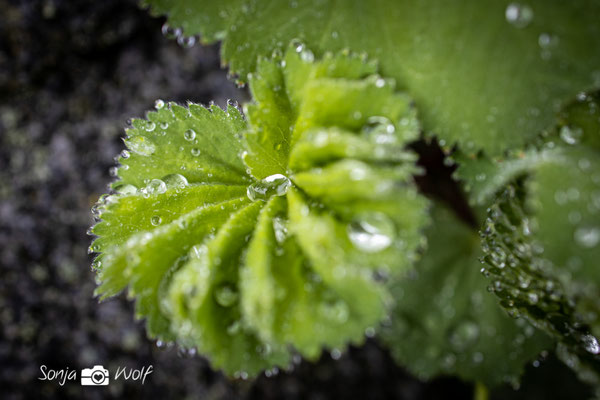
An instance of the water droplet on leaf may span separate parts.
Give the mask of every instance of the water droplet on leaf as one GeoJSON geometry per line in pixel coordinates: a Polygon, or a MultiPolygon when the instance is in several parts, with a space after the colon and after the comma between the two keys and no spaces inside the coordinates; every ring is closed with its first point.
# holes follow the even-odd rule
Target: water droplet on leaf
{"type": "Polygon", "coordinates": [[[166,176],[162,179],[165,183],[167,187],[167,188],[171,188],[180,189],[184,188],[188,185],[188,181],[187,180],[183,175],[179,174],[171,174],[166,176]]]}
{"type": "Polygon", "coordinates": [[[270,176],[269,176],[260,181],[248,186],[247,193],[248,198],[252,201],[265,200],[274,195],[279,196],[285,195],[291,185],[291,181],[285,176],[281,174],[275,174],[270,176]]]}
{"type": "Polygon", "coordinates": [[[234,289],[232,285],[228,284],[223,284],[215,290],[214,294],[216,302],[220,305],[224,307],[230,307],[235,304],[238,298],[238,292],[234,289]]]}
{"type": "Polygon", "coordinates": [[[524,28],[530,24],[533,19],[534,14],[532,9],[528,6],[517,3],[510,3],[507,7],[505,11],[505,17],[507,22],[515,27],[520,28],[524,28]]]}
{"type": "Polygon", "coordinates": [[[184,136],[185,140],[190,141],[194,140],[196,136],[196,132],[192,129],[189,129],[184,132],[184,136]]]}
{"type": "Polygon", "coordinates": [[[145,137],[141,136],[136,136],[129,139],[125,141],[127,145],[130,150],[140,155],[145,156],[149,156],[155,152],[155,146],[150,140],[145,137]]]}
{"type": "Polygon", "coordinates": [[[358,215],[349,225],[347,229],[349,238],[353,245],[358,249],[365,252],[378,252],[383,250],[390,246],[395,237],[395,228],[394,224],[385,214],[375,212],[358,215]]]}
{"type": "Polygon", "coordinates": [[[146,192],[150,195],[162,194],[166,192],[167,188],[165,182],[159,179],[152,179],[148,184],[146,187],[146,192]]]}
{"type": "Polygon", "coordinates": [[[592,248],[596,246],[600,241],[600,228],[596,227],[580,227],[575,231],[574,236],[576,243],[582,247],[587,248],[592,248]]]}
{"type": "Polygon", "coordinates": [[[363,134],[373,143],[378,144],[392,144],[397,142],[397,137],[395,134],[395,126],[388,118],[380,116],[373,116],[368,119],[362,129],[363,134]]]}

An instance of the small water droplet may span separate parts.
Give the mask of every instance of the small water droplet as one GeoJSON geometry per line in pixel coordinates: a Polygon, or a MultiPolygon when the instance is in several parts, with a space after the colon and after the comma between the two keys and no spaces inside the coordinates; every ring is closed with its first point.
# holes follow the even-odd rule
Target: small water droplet
{"type": "Polygon", "coordinates": [[[184,132],[184,136],[185,140],[190,141],[194,140],[196,136],[196,132],[192,129],[189,129],[184,132]]]}
{"type": "Polygon", "coordinates": [[[285,195],[291,185],[291,181],[285,176],[281,174],[275,174],[270,176],[269,176],[260,181],[248,186],[247,193],[248,198],[252,201],[265,200],[274,195],[279,196],[285,195]]]}
{"type": "Polygon", "coordinates": [[[151,121],[147,121],[146,123],[145,130],[149,132],[154,131],[155,127],[156,129],[156,125],[155,123],[151,121]]]}
{"type": "Polygon", "coordinates": [[[331,357],[335,360],[339,360],[340,359],[342,354],[340,350],[338,349],[332,349],[330,353],[331,357]]]}
{"type": "Polygon", "coordinates": [[[164,23],[161,29],[162,34],[168,39],[174,39],[181,35],[181,29],[171,27],[168,23],[164,23]]]}
{"type": "Polygon", "coordinates": [[[215,290],[214,295],[216,302],[220,305],[224,307],[230,307],[236,303],[238,299],[238,293],[231,284],[223,284],[215,290]]]}
{"type": "Polygon", "coordinates": [[[452,346],[458,351],[462,351],[474,345],[477,341],[479,337],[480,330],[478,325],[474,322],[470,320],[462,322],[457,326],[450,332],[449,340],[452,346]]]}
{"type": "Polygon", "coordinates": [[[196,157],[200,155],[201,153],[200,149],[198,148],[193,148],[191,151],[192,156],[196,157]]]}
{"type": "Polygon", "coordinates": [[[581,339],[585,349],[590,353],[593,354],[599,354],[600,352],[600,345],[596,337],[590,334],[585,334],[581,339]]]}
{"type": "Polygon", "coordinates": [[[157,226],[161,224],[162,220],[160,216],[156,215],[151,217],[151,223],[153,226],[157,226]]]}
{"type": "Polygon", "coordinates": [[[194,36],[190,36],[188,37],[181,35],[177,37],[177,42],[181,47],[185,48],[189,48],[193,47],[196,43],[196,37],[194,36]]]}
{"type": "Polygon", "coordinates": [[[392,144],[397,142],[397,137],[395,134],[395,126],[388,118],[380,116],[373,116],[368,118],[362,129],[363,134],[373,143],[380,144],[392,144]]]}
{"type": "Polygon", "coordinates": [[[596,246],[600,241],[600,228],[596,227],[581,227],[576,230],[574,234],[574,238],[577,244],[584,248],[592,248],[596,246]]]}
{"type": "Polygon", "coordinates": [[[573,145],[577,143],[581,138],[583,136],[583,132],[581,128],[572,128],[566,125],[560,129],[560,136],[563,141],[568,144],[573,145]]]}
{"type": "Polygon", "coordinates": [[[276,240],[279,244],[281,244],[286,240],[288,232],[285,219],[279,216],[277,216],[273,218],[273,223],[274,233],[276,240]]]}
{"type": "Polygon", "coordinates": [[[232,323],[232,324],[227,327],[227,333],[231,335],[234,335],[240,331],[241,325],[238,319],[232,323]]]}
{"type": "Polygon", "coordinates": [[[158,110],[162,109],[164,107],[165,103],[163,100],[159,99],[157,99],[154,104],[155,109],[158,110]]]}
{"type": "Polygon", "coordinates": [[[356,248],[365,252],[378,252],[383,250],[390,246],[395,237],[395,228],[394,224],[385,214],[374,212],[359,215],[349,224],[347,230],[349,239],[356,248]]]}
{"type": "Polygon", "coordinates": [[[528,26],[532,21],[534,16],[533,11],[529,6],[516,3],[510,3],[507,7],[505,11],[505,17],[507,22],[513,26],[517,28],[524,28],[528,26]]]}

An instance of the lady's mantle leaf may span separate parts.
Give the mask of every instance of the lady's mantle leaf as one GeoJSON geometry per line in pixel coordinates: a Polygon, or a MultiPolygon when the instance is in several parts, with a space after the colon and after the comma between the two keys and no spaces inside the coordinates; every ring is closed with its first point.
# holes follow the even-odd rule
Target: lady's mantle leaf
{"type": "Polygon", "coordinates": [[[400,280],[391,285],[396,302],[391,326],[383,331],[383,335],[398,361],[420,377],[427,379],[439,374],[457,374],[466,379],[480,381],[490,384],[516,380],[521,373],[524,363],[534,358],[551,344],[550,340],[538,332],[524,320],[512,320],[497,304],[497,300],[486,291],[486,280],[481,274],[479,237],[476,230],[465,225],[444,208],[437,206],[433,213],[434,225],[427,231],[428,249],[408,279],[400,280]]]}
{"type": "Polygon", "coordinates": [[[254,101],[246,106],[247,123],[235,107],[206,109],[191,103],[187,109],[173,104],[148,114],[148,120],[135,120],[126,141],[129,150],[122,155],[114,194],[104,196],[94,210],[100,220],[91,231],[98,236],[90,249],[101,254],[95,260],[100,285],[96,292],[106,298],[126,288],[137,301],[135,314],[146,319],[150,336],[195,347],[228,373],[242,378],[272,367],[288,365],[292,349],[311,359],[318,357],[323,347],[339,349],[372,333],[385,315],[390,296],[381,281],[404,271],[414,259],[422,239],[420,231],[426,220],[426,201],[417,194],[411,176],[417,172],[413,155],[403,147],[418,136],[419,127],[407,96],[395,90],[395,83],[376,76],[376,65],[352,54],[327,55],[317,62],[311,52],[298,43],[283,55],[261,60],[250,82],[254,101]]]}
{"type": "Polygon", "coordinates": [[[145,0],[155,14],[167,15],[169,24],[182,28],[185,35],[200,34],[205,41],[223,40],[223,59],[230,64],[231,71],[243,78],[258,68],[256,56],[269,56],[274,49],[283,49],[293,38],[299,38],[320,55],[327,51],[337,51],[346,48],[356,52],[363,52],[380,61],[382,74],[396,79],[418,103],[425,129],[434,133],[449,146],[458,141],[469,154],[481,148],[494,157],[507,148],[519,148],[545,128],[552,126],[559,107],[579,92],[600,87],[600,26],[597,22],[600,6],[597,0],[567,1],[560,0],[498,1],[463,0],[448,2],[444,0],[411,1],[407,0],[347,1],[321,0],[284,1],[278,0],[224,0],[218,1],[168,0],[145,0]]]}
{"type": "Polygon", "coordinates": [[[600,304],[599,300],[600,274],[597,261],[600,256],[600,156],[598,146],[598,105],[593,96],[582,96],[579,100],[564,111],[561,123],[547,138],[543,149],[526,157],[529,167],[498,194],[496,202],[490,209],[484,232],[484,248],[487,252],[485,260],[488,265],[486,272],[493,280],[492,289],[501,300],[501,304],[513,314],[526,316],[538,326],[559,340],[559,356],[570,366],[578,370],[583,378],[600,385],[600,346],[597,338],[600,334],[600,304]]]}

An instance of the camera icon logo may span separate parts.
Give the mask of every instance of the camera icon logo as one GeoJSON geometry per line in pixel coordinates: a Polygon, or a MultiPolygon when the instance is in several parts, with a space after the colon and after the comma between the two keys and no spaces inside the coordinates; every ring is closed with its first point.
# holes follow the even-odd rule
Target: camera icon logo
{"type": "Polygon", "coordinates": [[[91,368],[86,368],[82,369],[81,374],[81,386],[104,386],[109,384],[109,374],[108,370],[101,365],[96,365],[91,368]]]}

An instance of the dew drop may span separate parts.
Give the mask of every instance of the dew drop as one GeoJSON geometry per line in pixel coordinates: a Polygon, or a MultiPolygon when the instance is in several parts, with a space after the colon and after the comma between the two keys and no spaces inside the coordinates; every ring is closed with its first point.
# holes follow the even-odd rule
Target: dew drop
{"type": "Polygon", "coordinates": [[[330,353],[331,356],[333,360],[338,360],[340,359],[342,354],[340,350],[338,349],[332,349],[330,353]]]}
{"type": "Polygon", "coordinates": [[[162,109],[164,107],[165,103],[163,100],[159,99],[157,99],[154,104],[155,109],[158,110],[162,109]]]}
{"type": "Polygon", "coordinates": [[[232,324],[227,327],[227,333],[231,335],[234,335],[240,331],[241,325],[238,319],[232,323],[232,324]]]}
{"type": "Polygon", "coordinates": [[[312,51],[308,49],[305,49],[300,52],[300,58],[305,62],[313,62],[314,60],[314,55],[312,51]]]}
{"type": "Polygon", "coordinates": [[[116,192],[123,195],[132,195],[136,193],[137,193],[137,189],[138,188],[133,185],[129,184],[121,184],[123,185],[116,186],[115,189],[116,192]]]}
{"type": "Polygon", "coordinates": [[[155,127],[156,129],[156,124],[154,122],[150,121],[149,121],[146,123],[145,130],[149,132],[154,131],[155,127]]]}
{"type": "Polygon", "coordinates": [[[517,28],[524,28],[528,26],[532,21],[534,16],[533,11],[529,6],[516,3],[510,3],[507,7],[505,11],[505,17],[507,22],[513,26],[517,28]]]}
{"type": "Polygon", "coordinates": [[[196,43],[196,38],[197,37],[193,36],[186,37],[182,35],[181,35],[177,37],[177,42],[181,47],[185,48],[189,48],[193,47],[196,43]]]}
{"type": "Polygon", "coordinates": [[[348,224],[347,231],[349,239],[356,248],[365,252],[378,252],[383,250],[390,246],[395,237],[395,228],[394,224],[385,214],[374,212],[372,213],[365,213],[358,216],[348,224]]]}
{"type": "Polygon", "coordinates": [[[248,186],[247,193],[248,198],[252,201],[265,200],[274,195],[279,196],[285,195],[291,185],[291,181],[285,176],[281,174],[275,174],[270,176],[269,176],[260,181],[248,186]]]}
{"type": "Polygon", "coordinates": [[[155,152],[155,146],[150,140],[145,137],[141,136],[136,136],[129,139],[125,141],[129,149],[137,154],[144,156],[149,156],[155,152]]]}
{"type": "Polygon", "coordinates": [[[216,302],[223,307],[230,307],[236,303],[238,299],[238,292],[234,289],[232,285],[228,284],[223,284],[215,290],[214,295],[216,302]]]}
{"type": "Polygon", "coordinates": [[[599,354],[600,352],[600,345],[596,337],[590,334],[589,334],[582,336],[581,340],[582,340],[584,347],[589,353],[594,354],[599,354]]]}
{"type": "Polygon", "coordinates": [[[560,129],[560,136],[563,141],[568,144],[572,145],[576,144],[583,135],[583,132],[581,128],[572,128],[566,125],[560,129]]]}
{"type": "Polygon", "coordinates": [[[171,26],[166,23],[162,26],[161,30],[162,34],[168,39],[174,39],[181,35],[181,29],[172,28],[171,26]]]}
{"type": "Polygon", "coordinates": [[[479,326],[473,321],[468,320],[462,322],[454,329],[450,332],[449,340],[452,346],[457,350],[462,351],[470,347],[476,343],[479,337],[479,326]]]}
{"type": "Polygon", "coordinates": [[[397,137],[395,134],[395,126],[388,118],[380,116],[373,116],[368,118],[362,129],[363,134],[373,143],[378,144],[392,144],[397,142],[397,137]]]}
{"type": "Polygon", "coordinates": [[[146,187],[146,191],[149,195],[162,194],[166,192],[167,188],[165,182],[159,179],[152,179],[148,184],[146,187]]]}
{"type": "Polygon", "coordinates": [[[193,141],[194,140],[196,136],[196,132],[192,129],[189,129],[184,132],[184,136],[185,140],[189,141],[193,141]]]}
{"type": "Polygon", "coordinates": [[[200,155],[201,153],[200,149],[196,148],[193,148],[191,151],[192,156],[196,157],[200,155]]]}
{"type": "Polygon", "coordinates": [[[160,216],[156,215],[151,217],[151,223],[153,226],[157,226],[161,224],[162,220],[160,216]]]}
{"type": "Polygon", "coordinates": [[[169,188],[182,189],[189,185],[187,180],[183,175],[179,174],[171,174],[166,176],[162,179],[165,183],[168,189],[169,188]]]}
{"type": "Polygon", "coordinates": [[[581,227],[576,230],[574,234],[574,238],[577,244],[584,248],[592,248],[596,246],[600,241],[600,229],[597,227],[581,227]]]}
{"type": "Polygon", "coordinates": [[[283,217],[277,216],[273,218],[273,223],[274,233],[276,240],[279,244],[281,244],[286,240],[288,232],[286,224],[286,222],[283,217]]]}

